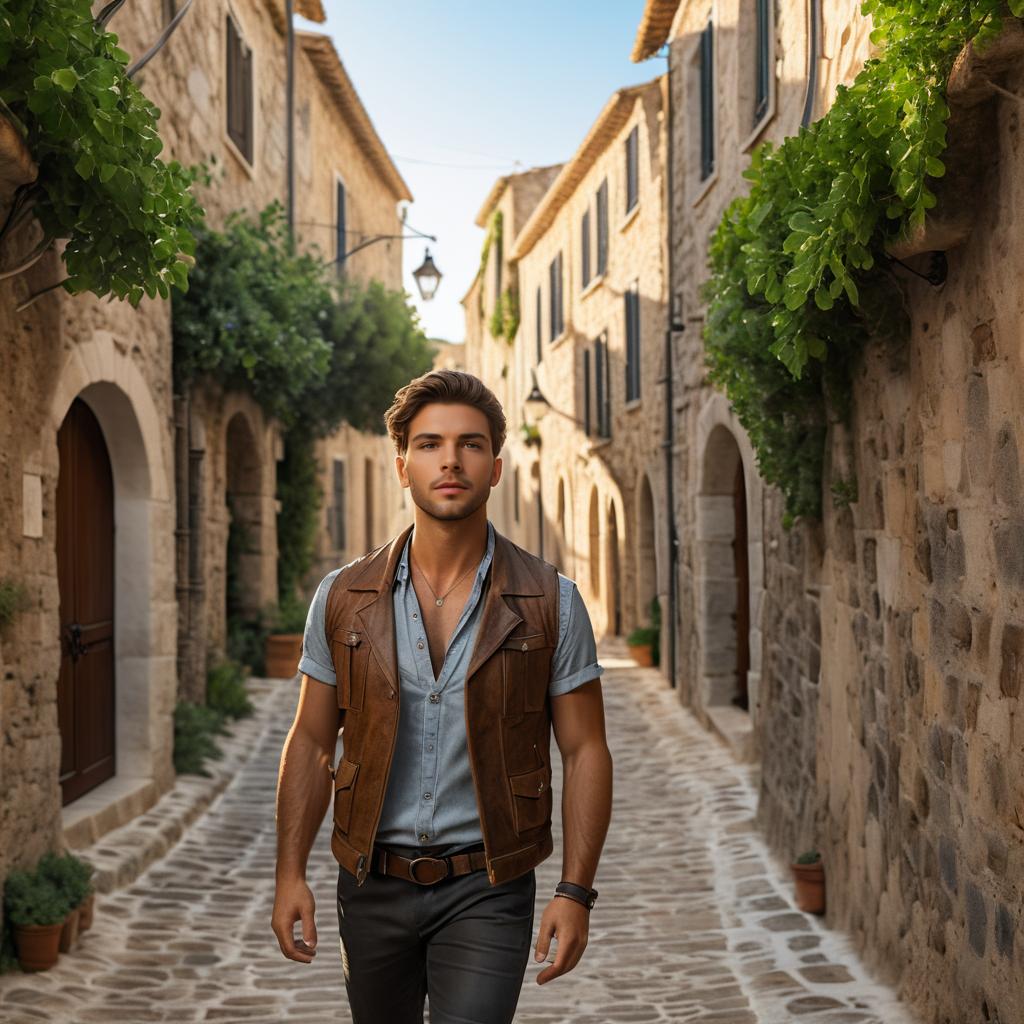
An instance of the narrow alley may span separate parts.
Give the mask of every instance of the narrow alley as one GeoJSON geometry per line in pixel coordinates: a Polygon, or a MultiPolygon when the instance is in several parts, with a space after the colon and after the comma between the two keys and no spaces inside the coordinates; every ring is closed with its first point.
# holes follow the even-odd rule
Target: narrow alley
{"type": "MultiPolygon", "coordinates": [[[[655,670],[635,668],[618,643],[602,649],[609,743],[616,763],[613,817],[595,886],[602,894],[593,912],[589,946],[575,971],[542,987],[533,981],[541,967],[530,960],[516,1019],[519,1024],[624,1024],[638,1022],[718,1022],[722,1024],[913,1024],[914,1019],[888,989],[872,982],[845,939],[794,907],[791,884],[769,856],[752,823],[756,797],[749,768],[737,765],[726,747],[696,724],[655,670]]],[[[334,894],[338,868],[329,850],[329,815],[314,846],[308,878],[317,900],[318,956],[308,967],[282,958],[270,928],[275,845],[274,806],[278,761],[298,693],[290,683],[254,684],[259,715],[238,727],[258,737],[249,760],[205,815],[196,820],[174,847],[127,888],[100,897],[95,925],[53,969],[37,975],[8,974],[0,978],[0,1020],[5,1024],[143,1024],[157,1021],[340,1024],[350,1020],[342,982],[334,894]]],[[[558,803],[555,799],[555,853],[539,867],[534,931],[559,874],[561,850],[558,803]]],[[[135,823],[108,837],[104,846],[130,848],[135,823]]]]}

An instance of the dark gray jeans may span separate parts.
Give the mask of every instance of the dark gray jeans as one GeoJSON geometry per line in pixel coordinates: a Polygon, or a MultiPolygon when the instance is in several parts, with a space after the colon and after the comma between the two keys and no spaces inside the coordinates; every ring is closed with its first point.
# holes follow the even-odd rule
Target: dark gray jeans
{"type": "MultiPolygon", "coordinates": [[[[424,886],[392,876],[368,873],[361,888],[351,874],[340,866],[337,893],[341,957],[353,1024],[423,1024],[424,1002],[429,994],[430,1024],[509,1024],[513,1019],[531,949],[536,888],[535,870],[493,887],[483,869],[424,886]]],[[[437,855],[438,850],[388,845],[388,849],[404,856],[437,855]]]]}

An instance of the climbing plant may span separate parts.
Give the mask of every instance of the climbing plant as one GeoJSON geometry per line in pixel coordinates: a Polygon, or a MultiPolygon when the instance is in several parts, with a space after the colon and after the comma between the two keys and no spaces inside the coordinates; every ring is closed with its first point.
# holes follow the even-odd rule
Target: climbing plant
{"type": "Polygon", "coordinates": [[[71,293],[90,291],[101,297],[110,293],[137,306],[143,295],[168,297],[171,288],[187,289],[188,258],[194,251],[193,231],[204,215],[190,190],[195,174],[178,163],[160,160],[162,144],[156,127],[161,114],[127,75],[129,55],[117,45],[118,37],[92,16],[90,0],[0,0],[0,110],[19,130],[38,169],[38,179],[19,190],[0,238],[30,213],[36,217],[48,239],[68,239],[62,256],[68,275],[62,286],[71,293]]]}
{"type": "MultiPolygon", "coordinates": [[[[887,331],[906,334],[901,296],[887,268],[886,245],[921,225],[936,200],[929,181],[942,176],[948,113],[944,89],[955,58],[968,41],[982,47],[998,33],[1007,9],[999,0],[911,0],[907,2],[865,1],[861,12],[874,18],[871,39],[879,48],[849,87],[841,86],[827,115],[775,147],[766,142],[755,151],[745,175],[752,183],[748,194],[732,200],[712,237],[709,254],[710,276],[703,293],[708,309],[704,333],[710,379],[726,391],[756,450],[761,475],[784,491],[786,527],[799,515],[820,517],[825,435],[829,419],[848,417],[852,368],[865,339],[887,331]]],[[[1010,14],[1024,15],[1024,0],[1009,0],[1010,14]]]]}

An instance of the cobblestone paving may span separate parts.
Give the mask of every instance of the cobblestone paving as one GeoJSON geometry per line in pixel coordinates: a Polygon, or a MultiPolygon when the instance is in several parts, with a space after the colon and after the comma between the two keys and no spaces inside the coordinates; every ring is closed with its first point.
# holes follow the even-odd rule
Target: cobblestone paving
{"type": "MultiPolygon", "coordinates": [[[[614,1024],[691,1021],[746,1024],[913,1024],[914,1019],[889,989],[870,981],[843,937],[792,907],[791,885],[768,856],[751,823],[756,800],[748,769],[736,766],[726,748],[693,721],[652,670],[637,670],[610,649],[603,658],[609,738],[615,763],[615,801],[611,828],[595,884],[601,894],[592,918],[589,948],[575,971],[542,987],[533,981],[542,965],[529,965],[516,1019],[519,1024],[614,1024]]],[[[327,819],[311,856],[309,876],[318,904],[319,954],[310,966],[283,959],[269,927],[273,896],[275,783],[280,750],[295,707],[297,687],[283,683],[272,695],[269,723],[255,744],[250,762],[171,851],[127,888],[97,897],[95,923],[74,952],[62,955],[55,969],[38,974],[11,973],[0,978],[0,1021],[4,1024],[149,1022],[154,1021],[325,1024],[350,1022],[341,973],[334,899],[337,866],[330,852],[327,819]]],[[[539,867],[536,924],[559,876],[561,847],[557,819],[555,853],[539,867]]]]}

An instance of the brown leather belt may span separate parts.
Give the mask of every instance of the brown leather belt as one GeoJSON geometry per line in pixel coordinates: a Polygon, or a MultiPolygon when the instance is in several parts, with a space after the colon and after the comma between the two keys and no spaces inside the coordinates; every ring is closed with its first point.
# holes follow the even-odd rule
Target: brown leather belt
{"type": "Polygon", "coordinates": [[[486,856],[483,850],[454,854],[442,857],[424,856],[413,858],[408,858],[374,845],[371,861],[371,870],[407,880],[422,885],[432,885],[445,878],[464,874],[486,868],[486,856]]]}

